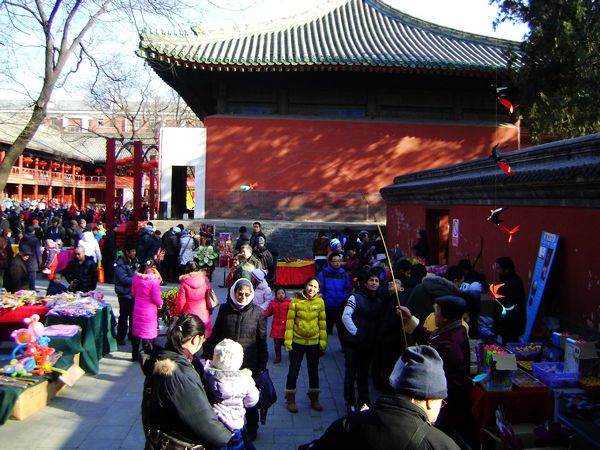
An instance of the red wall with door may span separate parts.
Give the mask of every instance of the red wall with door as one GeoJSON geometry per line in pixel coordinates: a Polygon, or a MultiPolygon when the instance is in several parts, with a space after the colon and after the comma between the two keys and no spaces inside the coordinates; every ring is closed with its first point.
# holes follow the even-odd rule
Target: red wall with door
{"type": "Polygon", "coordinates": [[[527,291],[534,268],[541,232],[546,231],[560,236],[559,247],[551,271],[549,283],[546,287],[542,308],[552,315],[576,324],[589,326],[600,332],[599,316],[600,312],[600,267],[598,253],[600,246],[600,234],[597,230],[600,223],[600,209],[511,206],[502,214],[503,223],[508,229],[520,224],[520,230],[508,244],[508,235],[487,219],[491,208],[486,206],[456,205],[439,205],[429,206],[388,204],[386,232],[389,246],[398,243],[405,254],[412,255],[412,246],[416,243],[418,230],[424,228],[428,209],[449,210],[449,264],[456,264],[460,259],[469,258],[472,262],[481,250],[481,256],[476,269],[484,273],[489,280],[494,281],[493,263],[498,256],[509,256],[513,258],[518,273],[524,282],[527,291]],[[453,219],[459,219],[458,247],[452,245],[452,229],[453,219]]]}
{"type": "Polygon", "coordinates": [[[385,207],[378,192],[380,188],[390,184],[395,176],[458,163],[488,155],[495,142],[505,143],[511,148],[516,148],[516,129],[458,125],[415,124],[368,121],[290,120],[261,118],[212,117],[206,118],[207,136],[207,163],[206,196],[207,216],[212,217],[243,217],[247,215],[248,205],[252,205],[253,217],[269,219],[365,220],[367,213],[370,219],[376,209],[379,221],[385,216],[385,207]],[[239,186],[257,182],[257,190],[241,192],[239,186]],[[368,193],[369,212],[364,193],[368,193]]]}

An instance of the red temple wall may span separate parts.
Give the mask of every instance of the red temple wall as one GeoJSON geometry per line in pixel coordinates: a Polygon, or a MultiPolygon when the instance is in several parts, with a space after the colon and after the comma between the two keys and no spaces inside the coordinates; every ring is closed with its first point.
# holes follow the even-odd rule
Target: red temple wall
{"type": "Polygon", "coordinates": [[[207,142],[206,208],[208,217],[260,217],[264,219],[297,220],[364,220],[375,212],[379,221],[385,216],[385,206],[378,192],[383,187],[390,184],[396,176],[437,167],[454,164],[488,155],[491,148],[497,141],[516,148],[516,129],[458,125],[413,124],[369,121],[289,120],[261,118],[208,117],[206,121],[207,142]],[[258,186],[255,191],[241,192],[239,186],[256,182],[258,186]],[[369,193],[368,206],[362,193],[369,193]]]}
{"type": "Polygon", "coordinates": [[[600,222],[600,209],[511,206],[502,214],[503,224],[509,228],[520,224],[520,229],[509,245],[506,233],[487,220],[491,208],[484,206],[456,205],[437,205],[431,206],[388,204],[387,221],[387,232],[388,246],[397,243],[406,254],[412,254],[411,248],[416,242],[417,231],[425,227],[426,209],[448,209],[450,225],[453,219],[459,219],[459,234],[458,247],[453,247],[450,240],[448,261],[451,265],[468,256],[472,262],[479,253],[481,238],[483,242],[482,255],[475,269],[484,273],[488,279],[494,281],[495,273],[492,266],[498,256],[510,256],[514,260],[517,272],[521,277],[528,293],[542,230],[559,235],[559,246],[551,271],[550,279],[544,294],[543,307],[549,314],[579,325],[586,325],[600,331],[598,320],[600,312],[600,268],[597,264],[600,245],[600,236],[597,232],[597,227],[600,222]],[[587,322],[593,314],[596,321],[587,322]]]}

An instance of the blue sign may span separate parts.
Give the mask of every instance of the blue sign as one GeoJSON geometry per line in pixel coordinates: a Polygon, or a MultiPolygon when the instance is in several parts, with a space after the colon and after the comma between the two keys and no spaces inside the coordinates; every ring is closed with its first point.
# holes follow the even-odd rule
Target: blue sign
{"type": "Polygon", "coordinates": [[[540,243],[527,302],[527,320],[526,329],[523,338],[525,342],[529,340],[536,320],[543,294],[558,244],[559,236],[548,232],[542,232],[540,243]]]}

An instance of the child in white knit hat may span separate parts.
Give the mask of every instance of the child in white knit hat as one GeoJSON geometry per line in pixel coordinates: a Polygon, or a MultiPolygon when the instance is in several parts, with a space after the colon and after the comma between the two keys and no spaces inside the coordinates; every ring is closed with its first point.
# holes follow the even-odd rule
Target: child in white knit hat
{"type": "Polygon", "coordinates": [[[214,399],[213,409],[218,417],[234,434],[232,441],[241,440],[246,408],[250,408],[256,405],[259,399],[259,392],[249,369],[240,370],[244,355],[242,345],[230,339],[224,339],[215,346],[212,361],[207,361],[204,369],[207,388],[212,392],[214,399]]]}

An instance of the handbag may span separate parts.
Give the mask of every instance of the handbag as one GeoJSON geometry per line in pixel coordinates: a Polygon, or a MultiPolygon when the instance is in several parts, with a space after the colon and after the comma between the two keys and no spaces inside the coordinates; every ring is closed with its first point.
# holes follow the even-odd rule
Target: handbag
{"type": "Polygon", "coordinates": [[[193,444],[174,437],[158,429],[150,429],[149,432],[145,450],[204,450],[205,446],[198,444],[193,444]]]}
{"type": "Polygon", "coordinates": [[[208,302],[209,308],[209,309],[213,309],[218,306],[219,306],[220,303],[218,298],[214,290],[213,289],[209,289],[206,297],[208,302]]]}

